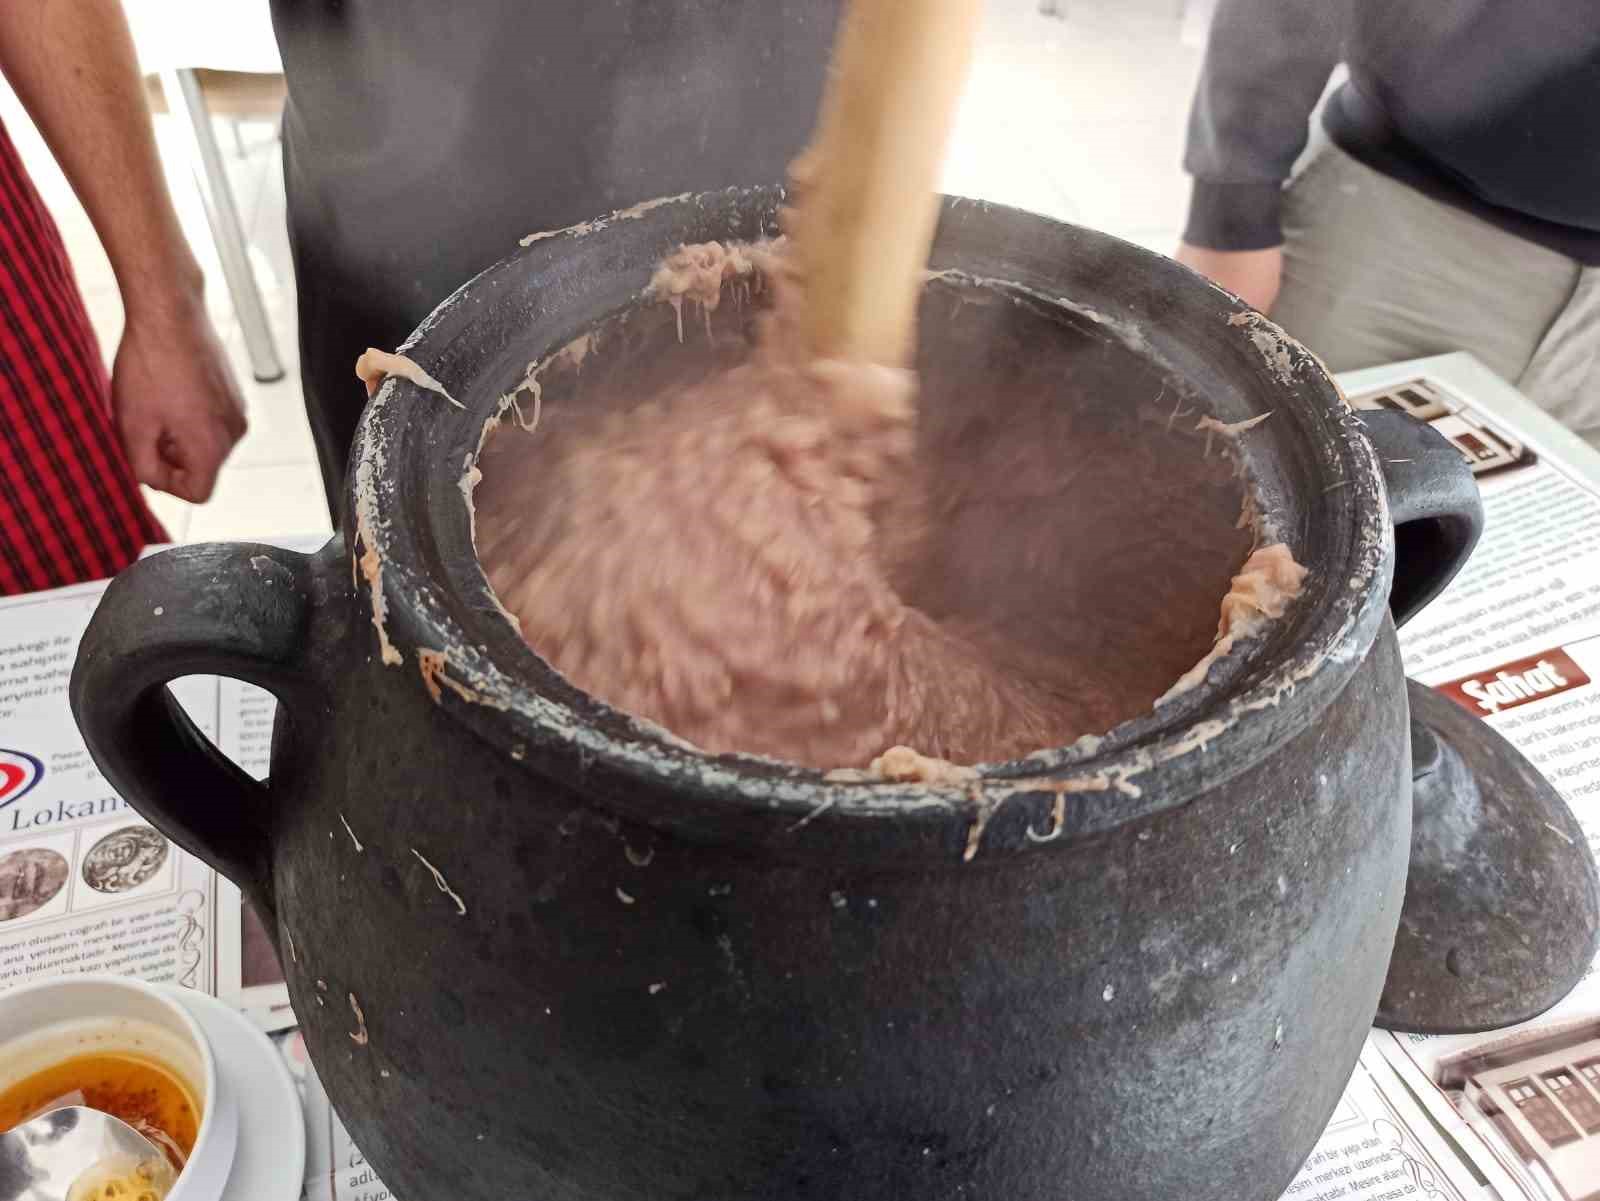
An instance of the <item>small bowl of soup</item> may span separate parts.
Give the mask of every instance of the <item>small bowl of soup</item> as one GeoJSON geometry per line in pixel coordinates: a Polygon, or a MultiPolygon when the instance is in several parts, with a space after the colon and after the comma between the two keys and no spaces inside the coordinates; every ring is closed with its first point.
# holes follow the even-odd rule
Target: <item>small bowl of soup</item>
{"type": "Polygon", "coordinates": [[[201,1029],[180,1004],[150,985],[123,977],[84,975],[24,985],[0,993],[0,1132],[63,1105],[85,1105],[122,1119],[160,1147],[177,1175],[166,1192],[131,1179],[119,1195],[132,1199],[150,1193],[150,1201],[218,1201],[228,1178],[237,1142],[237,1112],[234,1099],[227,1095],[211,1049],[201,1029]]]}

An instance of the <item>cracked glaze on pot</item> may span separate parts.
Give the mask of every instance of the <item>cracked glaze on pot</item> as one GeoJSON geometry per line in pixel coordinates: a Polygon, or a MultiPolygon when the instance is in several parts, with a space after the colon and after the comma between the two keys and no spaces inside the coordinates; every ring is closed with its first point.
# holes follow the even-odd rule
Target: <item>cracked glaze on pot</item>
{"type": "MultiPolygon", "coordinates": [[[[265,548],[195,548],[160,558],[106,601],[179,580],[220,627],[248,619],[292,634],[223,665],[280,693],[272,778],[220,816],[168,798],[132,763],[112,779],[175,840],[222,864],[274,918],[290,988],[319,1073],[357,1142],[399,1197],[497,1198],[509,1188],[570,1201],[995,1198],[1276,1198],[1322,1129],[1353,1066],[1378,1001],[1401,907],[1411,815],[1405,689],[1386,601],[1395,553],[1379,465],[1367,437],[1317,362],[1268,323],[1174,263],[1102,235],[988,205],[947,201],[932,265],[1060,303],[1065,336],[1114,340],[1156,368],[1176,399],[1229,424],[1275,412],[1236,442],[1258,509],[1313,574],[1290,615],[1214,667],[1207,684],[1100,738],[982,769],[973,783],[941,787],[846,782],[760,760],[707,756],[580,695],[538,660],[505,619],[475,561],[465,489],[487,420],[536,361],[639,298],[659,257],[680,243],[770,233],[781,193],[763,189],[678,199],[537,240],[461,289],[403,347],[467,409],[399,379],[385,383],[362,420],[341,538],[312,560],[265,548]],[[273,572],[231,569],[264,554],[273,572]]],[[[116,622],[86,641],[86,671],[118,653],[116,622]]]]}

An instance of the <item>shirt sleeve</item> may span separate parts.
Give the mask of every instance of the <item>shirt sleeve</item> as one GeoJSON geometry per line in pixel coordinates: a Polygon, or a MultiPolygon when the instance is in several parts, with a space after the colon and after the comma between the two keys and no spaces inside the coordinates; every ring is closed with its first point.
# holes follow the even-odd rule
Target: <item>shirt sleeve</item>
{"type": "Polygon", "coordinates": [[[1184,241],[1194,245],[1222,250],[1263,249],[1281,244],[1280,208],[1283,183],[1307,141],[1310,116],[1340,56],[1347,0],[1219,0],[1210,32],[1204,64],[1190,114],[1184,165],[1194,180],[1184,241]]]}

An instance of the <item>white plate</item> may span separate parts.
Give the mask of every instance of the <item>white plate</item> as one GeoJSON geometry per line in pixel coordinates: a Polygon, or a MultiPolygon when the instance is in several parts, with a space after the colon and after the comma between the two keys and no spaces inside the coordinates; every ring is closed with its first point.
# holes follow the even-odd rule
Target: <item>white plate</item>
{"type": "Polygon", "coordinates": [[[298,1091],[275,1046],[249,1019],[221,1001],[189,989],[167,986],[161,990],[182,1004],[201,1027],[213,1051],[219,1075],[223,1077],[238,1106],[238,1147],[221,1201],[299,1201],[303,1186],[305,1158],[305,1126],[298,1091]]]}

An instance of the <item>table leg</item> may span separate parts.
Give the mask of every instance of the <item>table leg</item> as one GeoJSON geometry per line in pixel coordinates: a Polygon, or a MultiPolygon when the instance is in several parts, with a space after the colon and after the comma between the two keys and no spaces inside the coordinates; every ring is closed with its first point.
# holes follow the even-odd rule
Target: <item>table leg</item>
{"type": "Polygon", "coordinates": [[[193,69],[170,69],[160,73],[170,112],[177,113],[181,107],[186,114],[196,178],[225,279],[240,324],[254,377],[261,383],[274,382],[284,375],[247,251],[242,227],[199,81],[193,69]]]}

